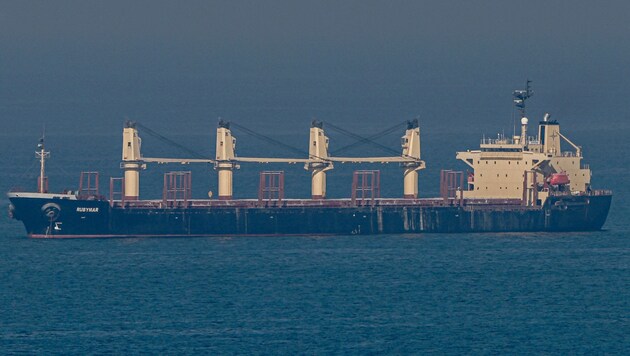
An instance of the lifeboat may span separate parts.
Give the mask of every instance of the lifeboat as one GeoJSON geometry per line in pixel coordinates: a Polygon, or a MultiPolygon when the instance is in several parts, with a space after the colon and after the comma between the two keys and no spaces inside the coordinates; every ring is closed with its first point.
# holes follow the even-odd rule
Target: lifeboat
{"type": "Polygon", "coordinates": [[[565,185],[570,183],[570,180],[568,176],[565,172],[560,172],[562,173],[555,173],[550,175],[548,182],[552,185],[565,185]]]}

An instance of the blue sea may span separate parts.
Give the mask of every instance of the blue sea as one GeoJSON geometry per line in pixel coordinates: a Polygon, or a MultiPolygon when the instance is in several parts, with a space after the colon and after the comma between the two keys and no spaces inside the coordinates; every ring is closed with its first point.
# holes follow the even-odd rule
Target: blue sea
{"type": "MultiPolygon", "coordinates": [[[[594,185],[615,190],[612,209],[604,231],[584,233],[478,234],[440,234],[320,237],[249,237],[40,240],[27,239],[20,223],[1,215],[0,274],[0,350],[5,354],[128,354],[132,353],[165,354],[339,354],[394,353],[503,354],[507,353],[588,354],[627,354],[630,350],[630,225],[627,218],[628,185],[620,177],[630,172],[623,156],[623,132],[574,130],[576,141],[585,142],[587,160],[595,170],[594,185]]],[[[104,177],[121,175],[118,167],[120,135],[113,131],[110,136],[70,133],[49,134],[47,142],[53,153],[49,166],[52,190],[76,187],[81,169],[100,169],[104,177]]],[[[37,170],[32,153],[38,132],[4,138],[1,166],[8,178],[2,181],[4,191],[19,183],[34,186],[37,170]]],[[[451,142],[436,150],[439,140],[450,142],[445,135],[428,136],[423,142],[427,161],[434,165],[420,176],[422,195],[437,195],[438,165],[454,164],[452,152],[461,148],[451,142]]],[[[236,189],[242,196],[254,196],[258,171],[269,167],[247,166],[236,172],[236,189]]],[[[332,196],[348,194],[351,168],[338,167],[328,176],[332,196]]],[[[287,184],[290,195],[308,195],[308,174],[300,168],[283,168],[290,172],[287,184]]],[[[214,187],[216,177],[210,167],[193,168],[193,182],[199,195],[214,187]]],[[[159,196],[161,181],[160,167],[142,173],[143,195],[159,196]]],[[[383,195],[396,196],[400,188],[400,167],[385,168],[383,195]]],[[[174,137],[200,149],[214,140],[211,134],[174,137]]],[[[147,138],[143,149],[156,150],[157,145],[147,138]]],[[[250,147],[263,144],[252,142],[241,147],[245,154],[250,147]]],[[[300,139],[307,133],[295,132],[300,139]]]]}

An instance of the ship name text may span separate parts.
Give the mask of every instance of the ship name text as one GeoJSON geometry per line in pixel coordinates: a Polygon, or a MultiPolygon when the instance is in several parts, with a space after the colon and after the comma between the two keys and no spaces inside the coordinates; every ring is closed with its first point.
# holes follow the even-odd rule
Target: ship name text
{"type": "Polygon", "coordinates": [[[76,210],[78,212],[98,213],[99,212],[99,208],[97,207],[77,207],[76,210]]]}

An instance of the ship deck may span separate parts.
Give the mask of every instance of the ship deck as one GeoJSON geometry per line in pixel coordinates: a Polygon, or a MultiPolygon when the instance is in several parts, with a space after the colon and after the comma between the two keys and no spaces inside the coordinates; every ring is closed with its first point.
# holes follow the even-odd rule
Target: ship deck
{"type": "Polygon", "coordinates": [[[447,199],[441,198],[404,199],[398,198],[354,199],[346,198],[344,199],[293,199],[271,200],[247,199],[222,200],[200,199],[179,200],[175,201],[171,200],[144,200],[110,201],[112,207],[125,208],[159,208],[176,207],[199,208],[219,208],[223,207],[228,208],[287,207],[285,208],[298,207],[315,207],[346,208],[362,206],[383,206],[402,207],[409,206],[432,207],[470,205],[503,206],[517,206],[521,205],[521,199],[461,199],[451,198],[447,199]]]}
{"type": "MultiPolygon", "coordinates": [[[[539,209],[541,206],[524,206],[522,199],[474,199],[444,198],[439,197],[435,198],[392,198],[354,199],[350,198],[332,199],[237,199],[228,200],[206,199],[166,200],[162,199],[146,200],[108,200],[113,208],[161,209],[166,208],[289,208],[314,207],[345,208],[373,206],[404,207],[450,207],[454,206],[473,207],[477,209],[499,209],[503,208],[510,209],[520,208],[527,209],[539,209]]],[[[612,195],[612,191],[606,190],[593,190],[589,192],[554,192],[552,196],[593,196],[612,195]]]]}

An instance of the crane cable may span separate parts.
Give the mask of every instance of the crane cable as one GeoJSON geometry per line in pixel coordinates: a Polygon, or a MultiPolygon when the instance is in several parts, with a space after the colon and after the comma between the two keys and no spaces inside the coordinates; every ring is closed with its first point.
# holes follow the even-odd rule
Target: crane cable
{"type": "Polygon", "coordinates": [[[382,131],[365,138],[359,140],[351,144],[342,147],[337,149],[330,154],[335,155],[341,152],[363,144],[370,143],[375,139],[381,137],[385,136],[391,133],[397,131],[401,127],[406,125],[406,120],[382,131]]]}
{"type": "MultiPolygon", "coordinates": [[[[325,125],[335,131],[355,139],[357,142],[344,146],[332,152],[331,157],[340,152],[362,144],[371,144],[397,156],[401,155],[400,152],[374,141],[375,138],[381,137],[390,134],[407,123],[404,121],[373,135],[366,137],[360,136],[337,126],[329,122],[325,122],[325,125]]],[[[310,156],[318,159],[327,160],[324,158],[314,156],[303,150],[274,139],[265,135],[256,132],[234,122],[230,122],[231,125],[243,132],[259,139],[285,148],[303,155],[310,156]]],[[[204,155],[160,134],[139,122],[135,122],[135,125],[150,135],[166,143],[192,155],[196,158],[207,159],[207,156],[204,155]]]]}
{"type": "MultiPolygon", "coordinates": [[[[355,144],[364,143],[369,143],[384,150],[397,156],[401,156],[401,152],[395,150],[391,148],[381,144],[371,139],[375,136],[380,136],[383,134],[373,135],[369,137],[364,137],[353,133],[337,126],[329,122],[325,122],[326,127],[333,129],[335,131],[360,141],[355,144]]],[[[392,128],[385,131],[394,130],[392,128]]],[[[397,128],[400,124],[397,124],[396,127],[397,128]]],[[[341,150],[340,148],[337,152],[341,150]]]]}
{"type": "Polygon", "coordinates": [[[135,125],[140,128],[145,132],[154,137],[159,139],[164,142],[194,156],[194,158],[208,159],[208,157],[198,152],[180,144],[158,133],[144,125],[135,121],[135,125]]]}
{"type": "Polygon", "coordinates": [[[301,155],[309,156],[308,152],[274,139],[264,135],[251,130],[247,128],[232,121],[230,121],[230,125],[238,129],[243,132],[259,139],[275,145],[281,146],[288,149],[298,153],[301,155]]]}

